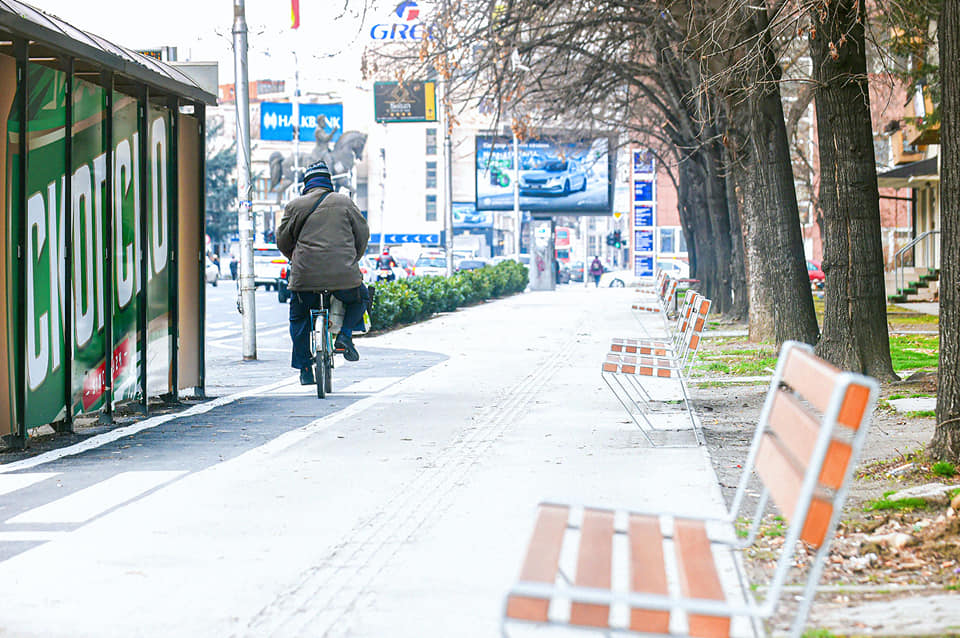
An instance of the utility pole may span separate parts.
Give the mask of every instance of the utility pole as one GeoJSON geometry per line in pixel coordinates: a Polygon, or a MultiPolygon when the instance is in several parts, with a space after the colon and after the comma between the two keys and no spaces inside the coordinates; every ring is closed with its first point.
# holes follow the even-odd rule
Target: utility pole
{"type": "Polygon", "coordinates": [[[521,252],[522,218],[520,208],[520,196],[519,183],[520,179],[519,156],[519,143],[515,129],[513,132],[513,165],[514,169],[513,188],[513,209],[515,228],[515,253],[518,259],[521,252]]]}
{"type": "Polygon", "coordinates": [[[445,105],[449,100],[448,92],[450,85],[450,80],[442,81],[444,89],[441,102],[442,124],[444,131],[444,224],[446,239],[446,273],[449,278],[453,273],[454,265],[453,261],[454,235],[452,207],[452,156],[451,123],[445,105]]]}
{"type": "Polygon", "coordinates": [[[235,67],[235,83],[238,135],[237,167],[238,171],[237,191],[238,197],[238,227],[240,238],[240,267],[238,308],[242,316],[242,355],[245,360],[257,360],[256,335],[256,317],[253,248],[252,188],[250,170],[250,121],[248,87],[247,32],[244,0],[234,0],[233,42],[235,67]]]}
{"type": "Polygon", "coordinates": [[[299,183],[300,163],[299,153],[300,123],[300,103],[299,66],[296,51],[293,52],[295,63],[295,87],[292,108],[292,124],[294,148],[294,184],[299,183]]]}

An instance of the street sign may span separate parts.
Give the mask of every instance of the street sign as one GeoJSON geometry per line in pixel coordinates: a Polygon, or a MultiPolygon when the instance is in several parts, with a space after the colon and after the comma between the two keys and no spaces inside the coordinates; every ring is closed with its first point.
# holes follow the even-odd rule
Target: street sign
{"type": "Polygon", "coordinates": [[[384,235],[381,243],[381,233],[371,233],[369,243],[376,244],[382,243],[389,244],[427,244],[432,245],[441,243],[441,233],[389,233],[384,235]]]}
{"type": "Polygon", "coordinates": [[[378,82],[374,84],[375,120],[382,123],[413,122],[437,122],[437,116],[435,86],[435,82],[422,82],[408,81],[403,83],[393,82],[378,82]]]}

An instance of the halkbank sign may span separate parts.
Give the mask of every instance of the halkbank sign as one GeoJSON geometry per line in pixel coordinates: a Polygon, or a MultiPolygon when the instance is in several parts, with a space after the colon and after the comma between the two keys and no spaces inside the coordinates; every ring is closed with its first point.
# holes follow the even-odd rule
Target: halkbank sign
{"type": "MultiPolygon", "coordinates": [[[[142,356],[148,359],[148,395],[168,392],[171,360],[170,297],[171,217],[170,187],[171,112],[167,108],[148,106],[146,139],[141,139],[138,129],[138,99],[113,91],[113,113],[106,113],[106,89],[79,79],[73,81],[71,162],[67,166],[66,131],[66,74],[34,63],[27,66],[27,132],[21,131],[14,66],[7,60],[0,60],[0,117],[4,204],[2,212],[4,228],[3,267],[7,304],[3,322],[8,354],[13,351],[19,310],[11,300],[21,300],[25,307],[26,425],[30,427],[63,418],[67,410],[74,414],[101,408],[106,385],[111,385],[115,402],[140,395],[138,368],[142,356]],[[26,210],[20,212],[20,145],[27,143],[26,210]],[[148,324],[146,350],[138,339],[138,313],[145,285],[148,324]],[[108,178],[105,120],[112,116],[112,168],[108,178]],[[18,258],[19,224],[26,224],[25,256],[18,258]],[[104,341],[107,312],[112,317],[113,341],[108,350],[104,341]],[[141,145],[146,145],[146,181],[141,184],[141,145]],[[26,290],[18,290],[17,268],[26,268],[26,290]],[[67,352],[66,316],[69,312],[73,352],[67,352]],[[147,250],[146,282],[142,280],[139,255],[147,250]],[[106,352],[112,353],[112,379],[106,379],[106,352]],[[104,258],[109,244],[114,259],[105,274],[104,258]],[[147,245],[141,246],[141,224],[147,224],[147,245]],[[146,189],[147,210],[141,211],[141,190],[146,189]],[[71,379],[65,377],[67,358],[71,358],[71,379]],[[107,185],[112,187],[112,208],[108,208],[107,185]],[[71,232],[65,235],[69,216],[71,232]]],[[[7,372],[14,379],[15,371],[8,365],[7,372]]],[[[9,420],[10,414],[0,414],[0,420],[9,420]]],[[[13,396],[5,404],[15,405],[13,396]]]]}

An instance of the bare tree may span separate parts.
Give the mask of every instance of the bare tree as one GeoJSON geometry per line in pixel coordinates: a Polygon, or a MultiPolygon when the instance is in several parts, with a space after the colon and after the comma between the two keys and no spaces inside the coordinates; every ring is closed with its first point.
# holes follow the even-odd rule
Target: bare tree
{"type": "MultiPolygon", "coordinates": [[[[486,107],[499,119],[508,120],[520,137],[536,134],[540,126],[620,131],[622,143],[636,143],[653,148],[661,158],[672,158],[671,172],[679,185],[681,221],[690,250],[694,276],[702,280],[704,292],[714,298],[719,311],[743,316],[746,299],[739,238],[735,233],[727,190],[722,133],[712,119],[717,105],[709,105],[709,97],[697,98],[700,69],[686,48],[682,27],[667,10],[672,2],[641,3],[613,0],[589,3],[554,1],[501,3],[487,0],[468,4],[451,3],[434,31],[437,37],[423,45],[420,62],[446,72],[461,100],[486,107]]],[[[383,55],[368,68],[390,66],[383,55]]],[[[401,62],[409,70],[409,57],[401,62]]]]}
{"type": "Polygon", "coordinates": [[[941,141],[941,260],[940,299],[940,345],[936,418],[937,425],[934,437],[929,446],[929,451],[933,457],[960,463],[960,305],[960,195],[960,2],[945,0],[943,4],[938,23],[942,99],[940,111],[942,115],[941,141]]]}
{"type": "Polygon", "coordinates": [[[868,18],[864,0],[818,0],[809,7],[810,22],[809,39],[814,72],[821,173],[819,198],[823,213],[824,256],[822,268],[826,276],[824,327],[817,353],[843,368],[866,373],[884,380],[895,379],[890,356],[880,226],[879,198],[867,82],[865,26],[868,18]]]}

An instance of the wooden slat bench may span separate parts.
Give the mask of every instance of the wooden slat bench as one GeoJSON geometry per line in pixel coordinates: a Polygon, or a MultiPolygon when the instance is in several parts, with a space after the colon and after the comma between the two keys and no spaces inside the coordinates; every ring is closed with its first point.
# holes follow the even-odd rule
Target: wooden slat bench
{"type": "Polygon", "coordinates": [[[783,346],[733,502],[725,517],[713,519],[688,512],[632,511],[548,503],[541,504],[520,576],[506,596],[501,634],[519,624],[554,625],[611,632],[716,638],[730,636],[732,618],[746,618],[757,634],[761,621],[775,614],[800,541],[816,550],[807,572],[802,598],[793,618],[790,636],[801,636],[874,408],[878,386],[873,379],[839,370],[814,356],[807,345],[789,342],[783,346]],[[762,602],[757,602],[741,572],[738,583],[728,575],[739,566],[738,554],[754,544],[771,499],[789,524],[762,602]],[[763,487],[756,506],[748,506],[745,496],[753,476],[758,476],[763,487]],[[732,525],[739,519],[750,520],[746,538],[738,539],[732,525]],[[628,577],[614,584],[615,566],[622,566],[628,577]],[[572,566],[560,559],[575,554],[572,566]]]}
{"type": "Polygon", "coordinates": [[[666,277],[660,291],[653,302],[638,303],[632,304],[632,309],[638,312],[645,313],[661,314],[666,315],[670,313],[677,287],[677,281],[671,277],[666,277]]]}
{"type": "Polygon", "coordinates": [[[652,347],[646,349],[637,342],[614,342],[601,367],[601,376],[609,388],[624,407],[631,418],[651,445],[658,445],[649,433],[656,429],[649,416],[655,407],[663,404],[645,387],[644,379],[674,380],[679,386],[689,420],[698,444],[704,444],[703,436],[689,402],[686,379],[700,345],[712,301],[695,293],[690,308],[690,317],[682,322],[679,345],[673,349],[652,347]],[[629,348],[640,352],[628,354],[629,348]],[[620,353],[614,350],[620,346],[620,353]]]}
{"type": "Polygon", "coordinates": [[[656,337],[616,337],[611,340],[610,352],[618,354],[633,354],[663,356],[675,356],[683,351],[686,345],[684,340],[697,299],[701,297],[695,290],[688,290],[679,311],[673,332],[669,339],[656,337]]]}

